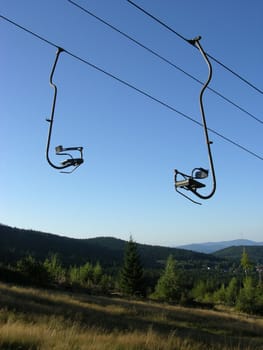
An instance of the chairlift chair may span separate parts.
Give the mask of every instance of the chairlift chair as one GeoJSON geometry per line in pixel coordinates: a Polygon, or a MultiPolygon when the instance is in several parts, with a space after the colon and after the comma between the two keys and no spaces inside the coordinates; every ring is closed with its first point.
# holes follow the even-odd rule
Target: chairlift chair
{"type": "Polygon", "coordinates": [[[199,189],[206,187],[206,185],[198,180],[201,180],[207,178],[209,173],[209,170],[202,168],[193,168],[191,175],[188,175],[179,171],[175,168],[174,182],[175,180],[175,190],[180,194],[196,204],[201,204],[179,190],[180,189],[184,190],[189,191],[198,197],[202,199],[207,199],[211,198],[214,194],[216,189],[216,179],[213,161],[212,154],[210,145],[213,143],[209,139],[204,110],[203,103],[203,94],[209,83],[212,77],[212,67],[210,62],[207,56],[199,42],[201,38],[199,35],[198,37],[188,41],[193,45],[198,48],[208,66],[208,77],[201,90],[199,98],[200,107],[202,118],[203,126],[207,148],[210,167],[212,178],[212,187],[211,191],[208,195],[204,195],[198,192],[199,189]]]}
{"type": "Polygon", "coordinates": [[[61,162],[62,166],[69,167],[69,166],[73,166],[75,167],[70,173],[75,170],[78,167],[84,162],[83,157],[83,147],[69,147],[65,148],[61,145],[60,145],[55,148],[55,150],[57,155],[67,155],[69,158],[61,162]],[[64,153],[69,151],[79,151],[80,153],[80,158],[73,158],[73,156],[69,153],[64,153]]]}

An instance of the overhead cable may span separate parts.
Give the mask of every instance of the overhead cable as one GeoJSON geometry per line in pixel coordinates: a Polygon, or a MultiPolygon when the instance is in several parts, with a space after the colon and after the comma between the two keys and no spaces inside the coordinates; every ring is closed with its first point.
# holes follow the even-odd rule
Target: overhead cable
{"type": "MultiPolygon", "coordinates": [[[[161,55],[155,51],[148,47],[124,32],[120,30],[108,22],[96,15],[90,11],[71,0],[67,0],[67,1],[81,10],[92,17],[96,19],[113,30],[117,32],[121,35],[125,37],[136,44],[160,59],[174,68],[178,70],[193,80],[202,85],[203,85],[203,82],[189,73],[184,70],[180,67],[171,61],[161,55]]],[[[214,89],[208,86],[208,90],[212,91],[212,92],[232,105],[244,113],[258,122],[262,124],[263,124],[263,120],[248,111],[219,92],[214,89]]]]}
{"type": "MultiPolygon", "coordinates": [[[[181,39],[188,43],[189,43],[189,40],[183,36],[183,35],[176,31],[161,20],[155,16],[144,9],[134,2],[130,0],[127,0],[129,3],[138,9],[146,15],[154,20],[173,33],[181,39]]],[[[245,78],[240,75],[213,56],[206,52],[206,55],[210,58],[215,62],[221,66],[239,79],[252,88],[256,91],[261,94],[263,94],[263,91],[250,82],[245,78]]]]}
{"type": "MultiPolygon", "coordinates": [[[[176,113],[186,119],[202,127],[202,123],[198,121],[168,104],[153,96],[141,89],[120,78],[92,63],[63,48],[64,52],[65,53],[79,61],[88,65],[98,71],[102,73],[128,87],[136,91],[154,101],[172,111],[176,113]]],[[[220,133],[215,130],[208,128],[209,132],[210,131],[219,137],[255,157],[263,161],[263,157],[245,147],[229,138],[220,133]]],[[[57,48],[62,47],[46,39],[32,31],[24,27],[4,16],[0,15],[1,18],[35,37],[48,44],[52,46],[57,48]]]]}

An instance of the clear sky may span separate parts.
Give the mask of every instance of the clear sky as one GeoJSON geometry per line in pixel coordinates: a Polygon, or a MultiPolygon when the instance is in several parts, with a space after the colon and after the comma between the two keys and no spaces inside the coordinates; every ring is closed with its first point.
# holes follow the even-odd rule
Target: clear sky
{"type": "MultiPolygon", "coordinates": [[[[112,236],[127,240],[131,234],[138,243],[171,245],[242,238],[263,241],[263,224],[262,183],[263,161],[210,133],[218,186],[215,195],[200,206],[191,203],[175,192],[173,181],[174,167],[189,174],[193,167],[209,167],[202,128],[172,111],[65,53],[61,54],[54,77],[58,90],[57,102],[51,149],[52,159],[56,164],[62,160],[54,152],[55,146],[83,146],[85,162],[71,175],[62,174],[49,166],[45,158],[48,124],[45,119],[50,116],[53,92],[48,80],[55,56],[56,49],[0,18],[1,59],[0,72],[1,119],[0,138],[1,161],[0,166],[0,222],[8,225],[39,230],[77,238],[88,238],[100,236],[112,236]]],[[[201,85],[101,23],[66,0],[0,0],[1,14],[78,56],[101,68],[201,122],[198,100],[201,85]]],[[[263,57],[262,24],[263,2],[259,0],[184,1],[164,0],[147,1],[138,0],[137,3],[172,27],[187,39],[202,35],[201,44],[206,51],[240,74],[259,88],[263,90],[263,57]]],[[[200,80],[207,80],[207,66],[197,50],[143,14],[125,0],[74,0],[80,5],[160,54],[200,80]]],[[[208,126],[262,157],[262,139],[263,125],[210,91],[205,90],[204,103],[208,126]]],[[[263,121],[263,96],[212,61],[214,75],[210,86],[263,121]]],[[[203,194],[210,192],[211,182],[208,177],[203,194]]]]}

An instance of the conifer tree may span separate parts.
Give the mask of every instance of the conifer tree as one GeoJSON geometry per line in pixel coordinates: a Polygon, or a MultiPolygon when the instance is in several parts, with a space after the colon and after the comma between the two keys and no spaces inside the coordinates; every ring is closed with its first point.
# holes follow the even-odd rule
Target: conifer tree
{"type": "Polygon", "coordinates": [[[240,263],[245,273],[245,277],[247,278],[248,277],[248,273],[249,271],[252,267],[252,265],[249,259],[248,253],[247,253],[245,248],[243,248],[243,251],[240,263]]]}
{"type": "Polygon", "coordinates": [[[79,268],[80,272],[80,280],[82,285],[86,286],[91,285],[91,281],[93,280],[93,267],[91,263],[87,262],[87,263],[79,268]]]}
{"type": "Polygon", "coordinates": [[[256,297],[256,289],[251,276],[249,276],[244,279],[243,286],[243,288],[241,288],[237,301],[237,308],[241,311],[249,313],[253,313],[256,309],[257,308],[256,297]]]}
{"type": "Polygon", "coordinates": [[[225,291],[225,297],[227,305],[232,306],[234,306],[236,303],[238,296],[239,292],[238,281],[236,277],[233,277],[230,282],[228,286],[225,291]]]}
{"type": "Polygon", "coordinates": [[[100,281],[102,277],[103,273],[102,267],[101,266],[99,262],[98,261],[94,267],[93,272],[93,281],[95,285],[99,284],[100,281]]]}
{"type": "Polygon", "coordinates": [[[172,302],[177,302],[180,300],[181,294],[181,290],[179,282],[179,272],[176,266],[176,262],[172,255],[169,255],[169,256],[166,262],[166,266],[164,271],[157,283],[155,290],[155,291],[152,296],[155,300],[156,299],[172,302]]]}
{"type": "Polygon", "coordinates": [[[48,273],[52,281],[56,283],[60,283],[65,281],[66,277],[66,272],[64,268],[63,268],[59,257],[58,254],[52,254],[50,258],[45,260],[44,265],[44,266],[48,273]]]}
{"type": "Polygon", "coordinates": [[[142,294],[142,289],[143,282],[142,278],[143,274],[143,269],[141,263],[139,254],[137,248],[137,244],[133,240],[131,236],[126,245],[124,255],[124,260],[120,275],[120,288],[123,293],[129,295],[142,294]]]}

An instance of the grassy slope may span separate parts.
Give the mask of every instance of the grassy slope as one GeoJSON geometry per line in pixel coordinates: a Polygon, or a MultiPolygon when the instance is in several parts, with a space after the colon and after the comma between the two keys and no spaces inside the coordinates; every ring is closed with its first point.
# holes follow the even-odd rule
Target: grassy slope
{"type": "Polygon", "coordinates": [[[44,350],[49,349],[56,349],[71,350],[78,349],[101,350],[201,350],[205,349],[226,350],[258,350],[263,349],[263,319],[216,311],[194,309],[113,298],[99,297],[80,294],[73,294],[12,286],[5,284],[0,284],[0,349],[44,350]]]}

